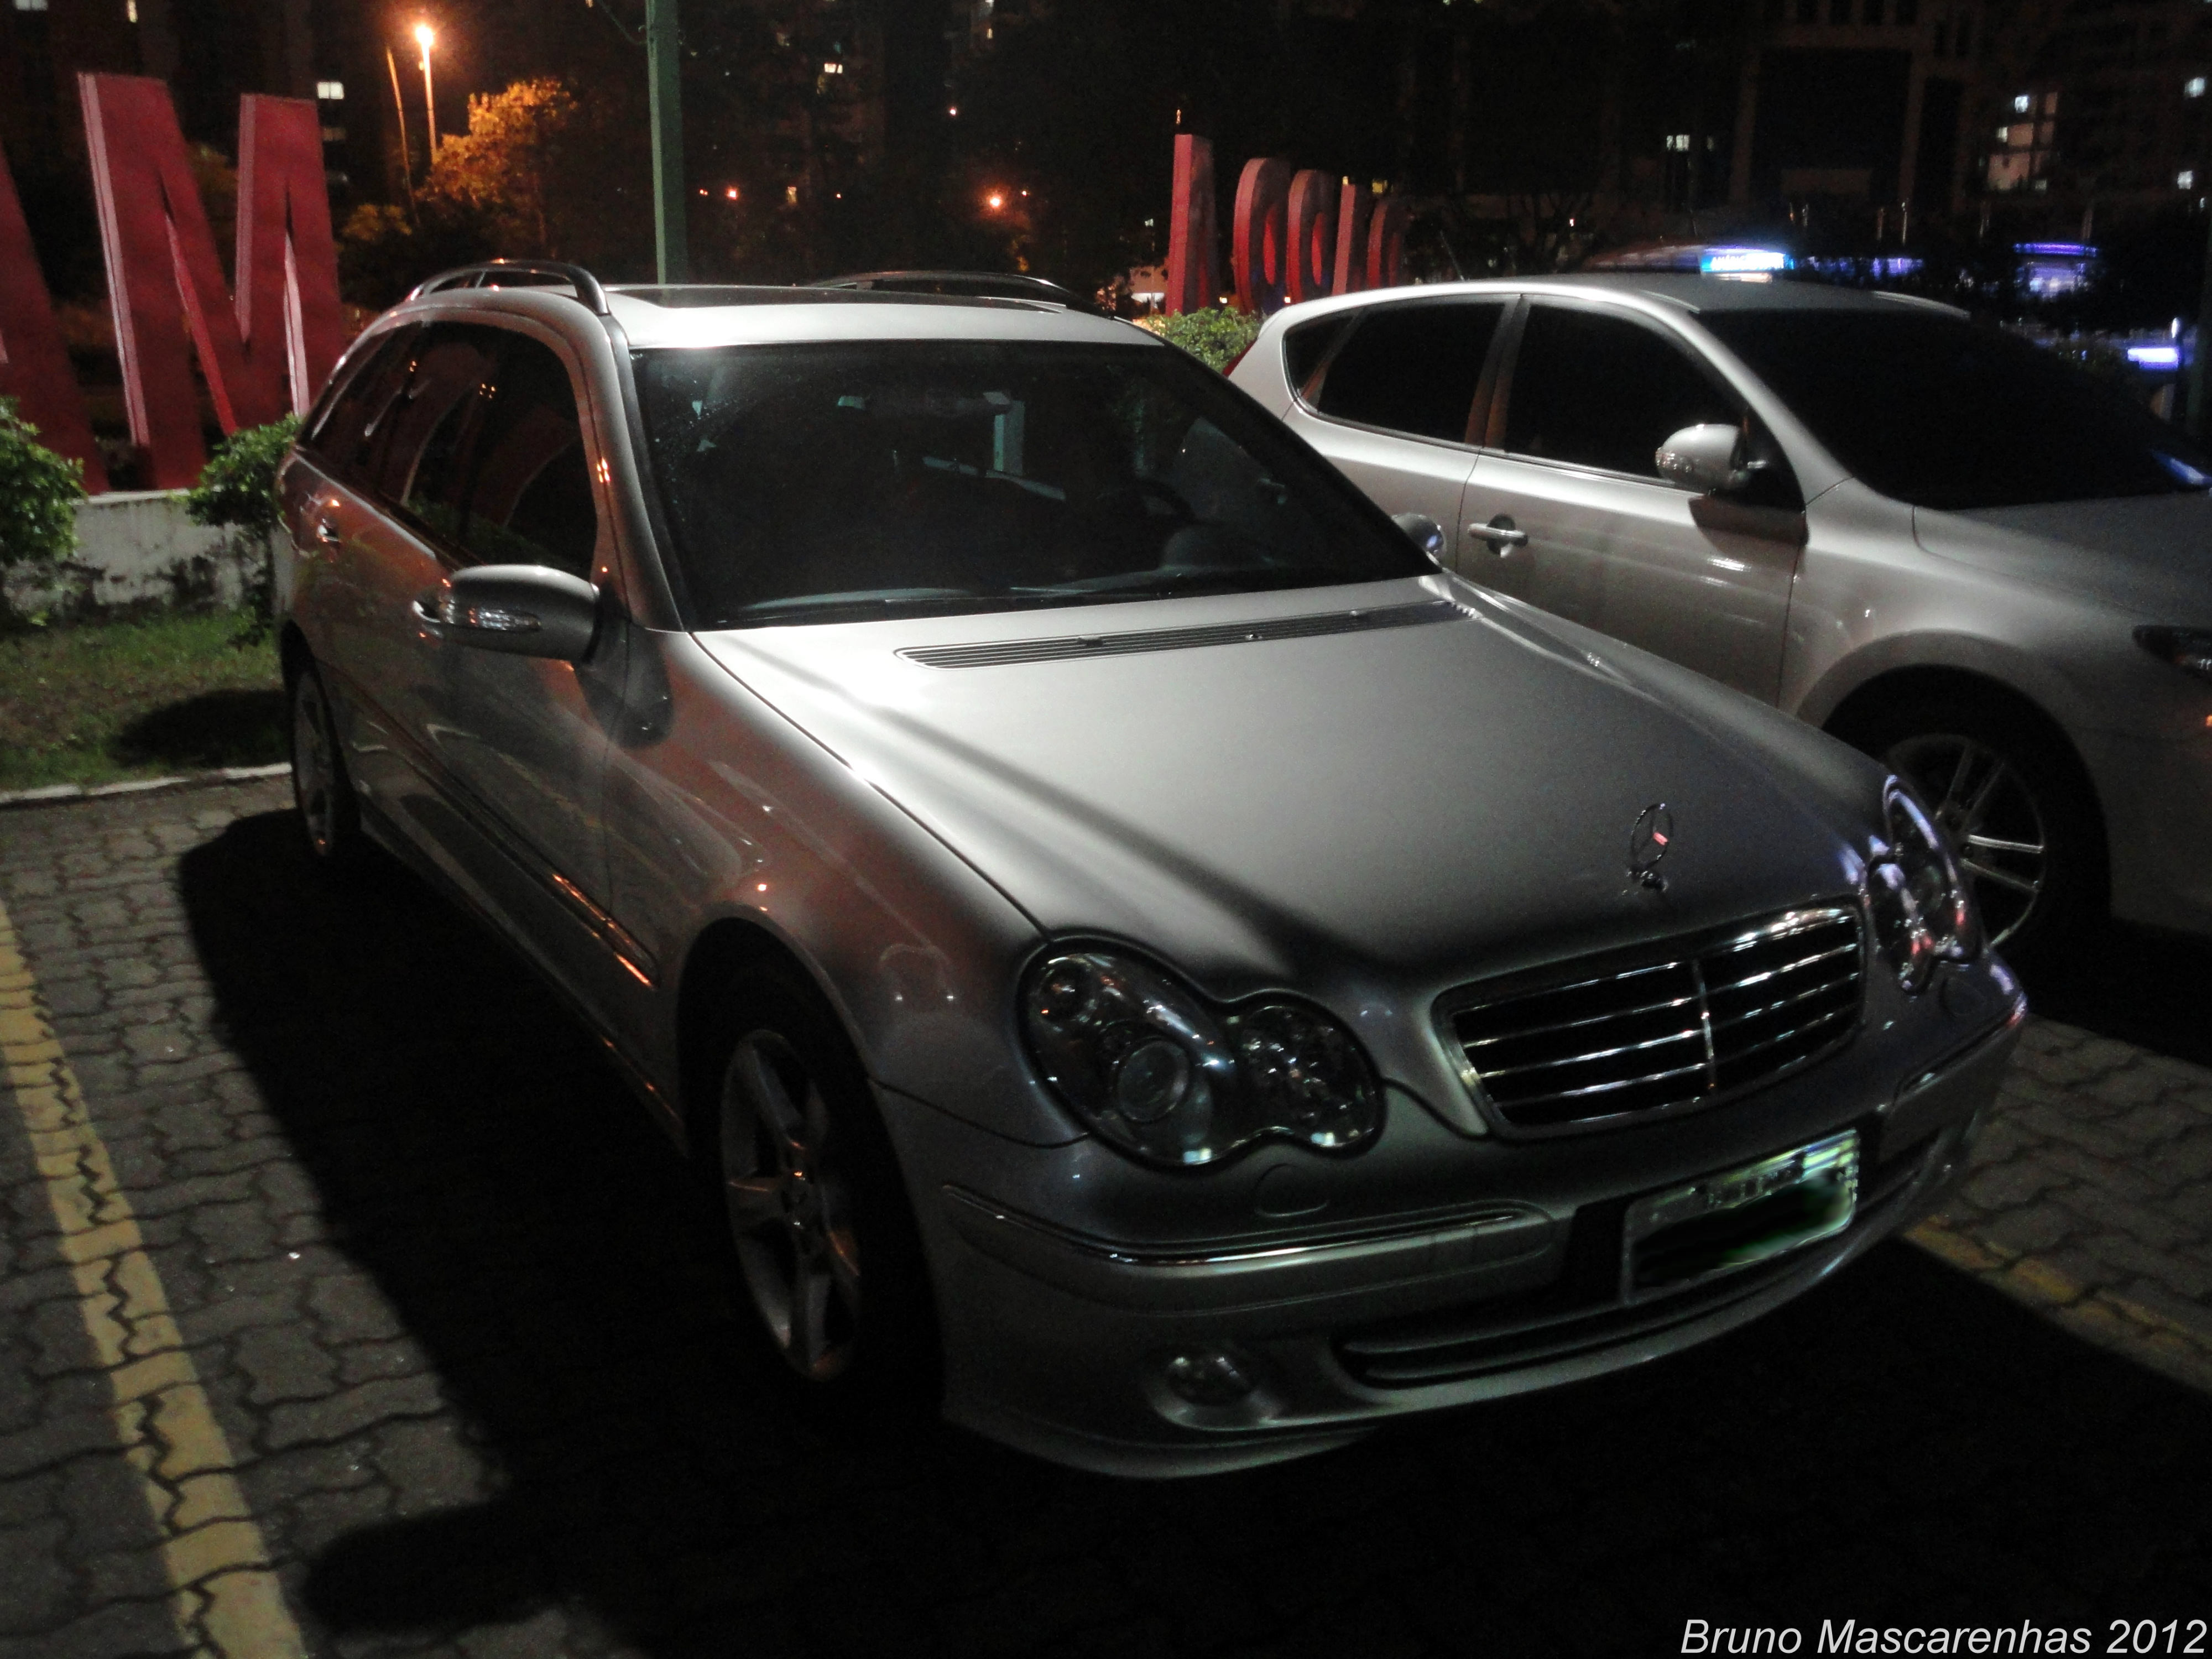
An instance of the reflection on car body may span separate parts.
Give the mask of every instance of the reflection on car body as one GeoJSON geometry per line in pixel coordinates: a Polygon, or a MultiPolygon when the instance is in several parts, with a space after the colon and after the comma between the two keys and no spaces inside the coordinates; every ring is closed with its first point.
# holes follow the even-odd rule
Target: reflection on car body
{"type": "Polygon", "coordinates": [[[562,989],[718,1193],[744,1285],[795,1389],[858,1413],[915,1401],[1000,1439],[1089,1468],[1161,1474],[1231,1467],[1332,1445],[1393,1416],[1559,1382],[1648,1358],[1729,1328],[1799,1292],[1906,1221],[1960,1160],[2023,1013],[1936,833],[1908,793],[1844,746],[1683,672],[1449,575],[1285,429],[1212,374],[1139,331],[1042,301],[809,290],[605,290],[580,270],[487,269],[437,283],[376,323],[348,356],[282,478],[293,547],[279,588],[301,819],[318,856],[341,872],[374,839],[456,891],[562,989]]]}

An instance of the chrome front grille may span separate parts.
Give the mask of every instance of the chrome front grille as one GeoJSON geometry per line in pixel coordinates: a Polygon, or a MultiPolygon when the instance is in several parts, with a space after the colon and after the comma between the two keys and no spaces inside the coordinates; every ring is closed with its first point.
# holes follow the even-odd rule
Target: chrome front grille
{"type": "Polygon", "coordinates": [[[1638,1120],[1722,1097],[1810,1064],[1844,1042],[1857,1026],[1863,992],[1863,950],[1857,908],[1838,906],[1787,911],[1729,935],[1686,940],[1607,964],[1572,963],[1534,985],[1492,994],[1476,986],[1447,1005],[1449,1026],[1464,1056],[1463,1079],[1473,1094],[1510,1128],[1532,1133],[1560,1133],[1638,1120]]]}

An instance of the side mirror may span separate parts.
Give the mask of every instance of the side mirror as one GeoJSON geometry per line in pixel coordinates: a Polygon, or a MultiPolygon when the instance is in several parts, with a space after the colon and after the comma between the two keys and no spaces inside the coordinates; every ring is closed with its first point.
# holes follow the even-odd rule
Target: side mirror
{"type": "Polygon", "coordinates": [[[598,625],[599,590],[585,580],[554,568],[533,565],[493,565],[466,568],[456,574],[436,619],[456,641],[483,649],[544,658],[574,660],[589,652],[598,625]]]}
{"type": "Polygon", "coordinates": [[[1668,437],[1654,455],[1660,475],[1677,486],[1702,495],[1741,488],[1751,477],[1743,460],[1744,440],[1741,429],[1733,424],[1708,423],[1681,428],[1668,437]]]}
{"type": "Polygon", "coordinates": [[[1445,532],[1438,522],[1426,514],[1407,512],[1392,515],[1394,523],[1426,555],[1440,564],[1444,562],[1446,549],[1445,532]]]}

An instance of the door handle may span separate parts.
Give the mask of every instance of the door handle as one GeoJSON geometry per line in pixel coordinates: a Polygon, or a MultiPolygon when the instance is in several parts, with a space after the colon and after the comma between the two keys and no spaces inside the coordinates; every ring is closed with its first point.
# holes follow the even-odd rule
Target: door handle
{"type": "Polygon", "coordinates": [[[1487,524],[1472,523],[1467,526],[1468,535],[1487,544],[1493,554],[1504,557],[1510,548],[1526,545],[1529,540],[1528,533],[1516,528],[1510,516],[1500,514],[1487,524]]]}
{"type": "Polygon", "coordinates": [[[313,528],[314,538],[325,548],[335,549],[341,545],[343,538],[334,521],[327,518],[317,520],[313,528]]]}
{"type": "Polygon", "coordinates": [[[433,587],[412,600],[411,608],[418,622],[435,627],[450,625],[453,621],[447,591],[441,587],[433,587]]]}

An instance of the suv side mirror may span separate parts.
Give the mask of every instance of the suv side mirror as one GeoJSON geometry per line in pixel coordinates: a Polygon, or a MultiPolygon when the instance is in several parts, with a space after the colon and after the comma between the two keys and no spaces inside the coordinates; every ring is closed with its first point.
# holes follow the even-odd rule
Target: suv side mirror
{"type": "Polygon", "coordinates": [[[1701,494],[1710,494],[1741,488],[1752,476],[1744,463],[1744,440],[1741,429],[1732,424],[1710,423],[1684,428],[1672,434],[1655,453],[1655,464],[1662,476],[1679,487],[1701,494]]]}
{"type": "Polygon", "coordinates": [[[1407,512],[1392,515],[1394,523],[1426,555],[1440,565],[1445,561],[1446,538],[1443,526],[1433,518],[1419,513],[1407,512]]]}
{"type": "Polygon", "coordinates": [[[456,641],[484,649],[538,657],[574,660],[587,653],[598,627],[599,589],[578,577],[548,567],[515,564],[473,567],[456,573],[436,618],[456,641]]]}

